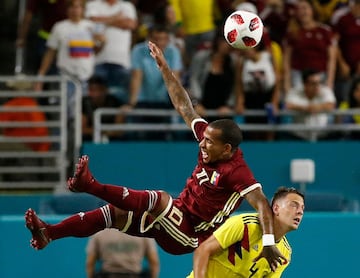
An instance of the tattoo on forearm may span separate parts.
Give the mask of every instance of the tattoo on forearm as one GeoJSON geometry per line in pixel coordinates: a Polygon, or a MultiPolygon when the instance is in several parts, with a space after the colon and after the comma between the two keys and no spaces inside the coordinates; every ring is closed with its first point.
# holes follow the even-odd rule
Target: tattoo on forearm
{"type": "Polygon", "coordinates": [[[186,91],[182,86],[180,82],[169,68],[165,68],[167,69],[163,69],[163,75],[166,86],[168,90],[169,95],[174,106],[182,116],[187,118],[193,116],[194,111],[193,110],[192,104],[187,92],[186,91]]]}

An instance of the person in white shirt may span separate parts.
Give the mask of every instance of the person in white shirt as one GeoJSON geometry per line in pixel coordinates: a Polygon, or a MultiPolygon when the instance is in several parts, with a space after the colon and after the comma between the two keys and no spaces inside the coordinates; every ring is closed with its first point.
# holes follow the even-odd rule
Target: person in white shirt
{"type": "MultiPolygon", "coordinates": [[[[298,112],[293,117],[293,123],[302,124],[314,127],[321,128],[327,126],[331,119],[327,113],[335,109],[336,107],[336,100],[334,92],[328,87],[321,83],[321,73],[310,69],[302,72],[303,87],[299,88],[294,88],[290,90],[285,99],[285,105],[287,110],[298,112]]],[[[315,130],[307,131],[303,131],[294,131],[293,134],[297,137],[307,140],[313,140],[317,138],[323,138],[327,136],[327,132],[315,130]]]]}
{"type": "Polygon", "coordinates": [[[120,98],[122,102],[127,102],[129,81],[130,77],[131,55],[130,55],[132,39],[132,31],[136,29],[138,24],[137,13],[134,5],[130,1],[116,0],[93,0],[86,3],[85,17],[96,23],[97,32],[104,34],[106,38],[106,44],[98,54],[96,58],[95,74],[107,80],[107,84],[111,93],[120,98]]]}
{"type": "MultiPolygon", "coordinates": [[[[105,44],[105,36],[95,33],[95,24],[91,21],[84,18],[85,0],[71,0],[67,2],[67,19],[57,22],[53,27],[47,41],[47,49],[43,57],[38,73],[39,77],[46,75],[56,57],[56,65],[60,75],[67,78],[67,95],[66,99],[68,119],[67,125],[68,131],[68,148],[67,153],[69,164],[67,171],[72,171],[72,162],[74,150],[73,134],[75,129],[74,124],[76,101],[76,95],[80,93],[84,97],[87,93],[87,81],[93,75],[95,64],[95,56],[105,44]]],[[[34,86],[34,90],[39,91],[43,90],[44,84],[41,79],[34,86]]],[[[49,102],[52,101],[50,97],[49,102]]]]}
{"type": "MultiPolygon", "coordinates": [[[[101,48],[105,42],[105,37],[99,34],[94,34],[94,23],[83,18],[85,0],[74,0],[67,3],[67,19],[57,22],[53,27],[47,41],[47,50],[44,55],[38,73],[39,76],[44,76],[48,71],[55,58],[57,67],[61,75],[66,75],[69,79],[80,83],[82,87],[82,94],[86,95],[86,82],[93,75],[95,64],[95,55],[101,48]]],[[[73,117],[73,111],[75,96],[75,86],[73,82],[68,83],[67,97],[69,117],[73,117]]],[[[35,90],[40,91],[43,89],[43,83],[39,82],[35,84],[35,90]]]]}

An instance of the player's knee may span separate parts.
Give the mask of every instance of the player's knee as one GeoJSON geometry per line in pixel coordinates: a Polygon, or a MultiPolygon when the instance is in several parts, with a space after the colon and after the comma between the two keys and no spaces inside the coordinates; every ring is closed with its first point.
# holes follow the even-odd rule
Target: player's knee
{"type": "Polygon", "coordinates": [[[128,222],[129,218],[129,212],[118,208],[113,206],[114,210],[115,217],[113,223],[112,228],[116,228],[120,230],[121,230],[125,227],[128,222]]]}
{"type": "Polygon", "coordinates": [[[171,199],[170,195],[167,192],[163,191],[156,191],[158,198],[157,202],[154,207],[152,211],[151,209],[151,214],[156,217],[162,213],[168,206],[169,202],[171,199]]]}

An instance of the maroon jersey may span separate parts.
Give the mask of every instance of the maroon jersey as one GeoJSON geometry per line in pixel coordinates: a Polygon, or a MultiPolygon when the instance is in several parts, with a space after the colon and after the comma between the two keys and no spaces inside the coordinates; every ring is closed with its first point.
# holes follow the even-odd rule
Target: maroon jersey
{"type": "Polygon", "coordinates": [[[34,14],[40,13],[41,19],[41,29],[49,33],[50,33],[52,26],[57,22],[66,18],[67,16],[67,11],[66,0],[27,0],[27,10],[31,11],[34,14]]]}
{"type": "Polygon", "coordinates": [[[345,60],[349,65],[352,71],[355,72],[360,61],[360,19],[353,16],[349,9],[342,9],[337,12],[337,16],[334,17],[333,25],[335,32],[339,34],[339,46],[342,54],[345,60]]]}
{"type": "MultiPolygon", "coordinates": [[[[195,232],[201,231],[205,231],[222,223],[233,211],[239,207],[244,195],[252,190],[262,186],[255,179],[251,171],[244,160],[242,151],[238,149],[230,160],[206,164],[203,163],[201,151],[198,155],[198,163],[191,176],[187,181],[184,189],[177,200],[173,203],[183,211],[187,212],[191,215],[193,224],[195,228],[195,232]]],[[[202,119],[195,119],[192,125],[194,134],[199,142],[203,139],[203,133],[209,123],[202,119]]]]}
{"type": "Polygon", "coordinates": [[[328,25],[321,24],[316,27],[312,29],[305,29],[301,28],[295,32],[291,32],[286,35],[285,41],[292,49],[291,68],[297,70],[314,69],[322,72],[326,72],[327,68],[328,58],[328,48],[335,43],[334,38],[332,31],[328,25]]]}

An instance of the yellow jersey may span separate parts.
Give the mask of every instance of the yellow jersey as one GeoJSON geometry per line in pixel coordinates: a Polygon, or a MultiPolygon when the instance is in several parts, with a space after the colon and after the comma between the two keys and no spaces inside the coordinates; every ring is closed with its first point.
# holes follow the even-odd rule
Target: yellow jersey
{"type": "MultiPolygon", "coordinates": [[[[268,263],[264,257],[256,262],[252,262],[260,253],[262,249],[262,232],[259,219],[257,213],[245,213],[230,217],[225,223],[216,230],[213,234],[223,249],[221,252],[210,257],[206,278],[219,278],[223,277],[232,278],[261,278],[259,277],[274,278],[281,277],[282,272],[290,263],[292,250],[285,236],[276,245],[287,261],[278,267],[275,272],[272,272],[268,263]]],[[[187,278],[194,278],[193,271],[187,278]]]]}
{"type": "Polygon", "coordinates": [[[215,29],[214,8],[214,0],[170,0],[169,2],[174,9],[176,17],[177,22],[184,28],[186,35],[194,35],[202,33],[211,31],[215,29]]]}

